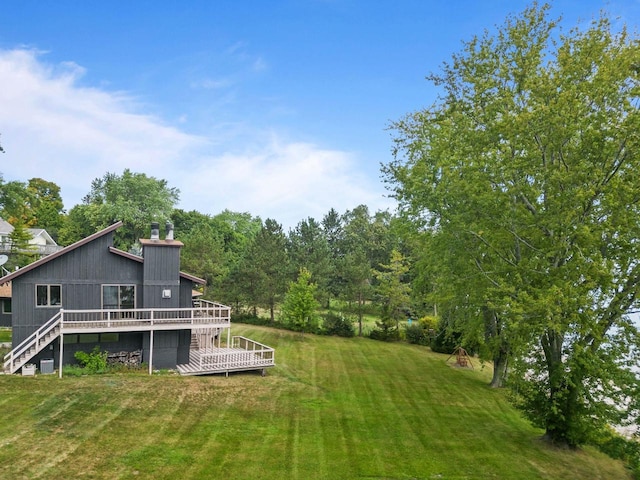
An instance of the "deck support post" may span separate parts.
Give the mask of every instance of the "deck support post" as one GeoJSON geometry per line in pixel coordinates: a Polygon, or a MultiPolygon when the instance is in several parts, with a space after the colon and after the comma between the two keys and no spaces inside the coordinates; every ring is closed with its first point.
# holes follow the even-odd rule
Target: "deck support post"
{"type": "Polygon", "coordinates": [[[152,371],[153,367],[152,368],[153,362],[153,347],[154,333],[153,329],[151,331],[150,329],[150,334],[149,355],[149,375],[152,375],[152,371]]]}
{"type": "Polygon", "coordinates": [[[63,344],[64,344],[62,331],[58,337],[59,339],[59,378],[62,378],[63,355],[63,344]]]}

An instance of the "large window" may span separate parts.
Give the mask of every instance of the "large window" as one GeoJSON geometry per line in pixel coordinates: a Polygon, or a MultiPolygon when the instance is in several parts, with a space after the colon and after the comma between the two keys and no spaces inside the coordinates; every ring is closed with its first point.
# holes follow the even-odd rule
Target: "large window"
{"type": "Polygon", "coordinates": [[[102,303],[103,309],[135,309],[135,285],[102,285],[102,303]]]}
{"type": "Polygon", "coordinates": [[[36,307],[61,307],[61,285],[36,285],[36,307]]]}

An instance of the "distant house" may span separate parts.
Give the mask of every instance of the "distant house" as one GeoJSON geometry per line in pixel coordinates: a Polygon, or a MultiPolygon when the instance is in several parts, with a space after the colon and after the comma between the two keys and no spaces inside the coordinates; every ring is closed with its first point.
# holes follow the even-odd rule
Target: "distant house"
{"type": "Polygon", "coordinates": [[[4,371],[13,374],[26,364],[54,359],[56,366],[75,363],[74,353],[79,350],[90,351],[96,346],[105,351],[126,354],[138,352],[151,371],[155,368],[177,369],[184,374],[197,374],[262,369],[274,365],[274,350],[243,337],[230,337],[230,307],[194,298],[193,293],[197,286],[204,285],[205,280],[180,271],[180,251],[183,243],[173,238],[173,229],[168,227],[166,239],[160,239],[158,225],[152,225],[151,239],[141,239],[142,257],[113,248],[114,231],[123,224],[119,222],[1,278],[0,285],[11,285],[12,351],[5,357],[4,371]]]}
{"type": "MultiPolygon", "coordinates": [[[[37,228],[31,228],[26,230],[31,236],[29,243],[29,252],[42,256],[49,255],[62,249],[63,247],[59,246],[47,232],[45,229],[37,228]]],[[[15,228],[6,221],[0,218],[0,254],[14,253],[13,244],[11,240],[11,235],[15,228]]]]}

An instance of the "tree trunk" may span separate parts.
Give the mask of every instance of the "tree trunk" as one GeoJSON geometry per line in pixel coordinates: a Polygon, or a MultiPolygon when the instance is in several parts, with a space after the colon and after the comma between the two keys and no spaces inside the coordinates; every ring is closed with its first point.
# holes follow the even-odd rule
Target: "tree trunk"
{"type": "Polygon", "coordinates": [[[358,313],[359,333],[359,337],[362,337],[363,332],[362,323],[362,292],[359,292],[358,297],[358,313]]]}
{"type": "Polygon", "coordinates": [[[494,355],[494,365],[493,376],[489,387],[495,388],[499,388],[503,387],[506,379],[507,374],[508,360],[508,354],[506,349],[500,348],[496,355],[494,355]]]}
{"type": "Polygon", "coordinates": [[[499,317],[495,311],[484,305],[483,310],[483,314],[485,325],[485,339],[495,345],[497,350],[493,352],[493,361],[494,365],[493,376],[490,385],[493,388],[500,388],[504,386],[507,372],[509,351],[509,346],[507,342],[504,338],[504,334],[502,330],[502,325],[499,317]]]}
{"type": "Polygon", "coordinates": [[[556,446],[574,448],[582,442],[580,428],[577,421],[579,416],[576,410],[579,402],[578,395],[582,380],[575,371],[567,372],[562,356],[563,335],[552,330],[548,330],[543,336],[541,341],[547,365],[549,388],[549,403],[545,420],[545,439],[556,446]]]}

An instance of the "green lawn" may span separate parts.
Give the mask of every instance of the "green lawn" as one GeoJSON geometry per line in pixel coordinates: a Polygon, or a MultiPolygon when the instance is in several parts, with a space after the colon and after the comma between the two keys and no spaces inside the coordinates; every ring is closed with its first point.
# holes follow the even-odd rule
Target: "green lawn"
{"type": "Polygon", "coordinates": [[[9,343],[11,342],[11,338],[12,332],[11,328],[0,327],[0,343],[9,343]]]}
{"type": "Polygon", "coordinates": [[[456,369],[445,363],[447,356],[434,354],[425,348],[403,344],[387,344],[366,339],[329,338],[241,325],[233,331],[275,347],[277,365],[265,378],[253,373],[228,376],[184,377],[169,374],[149,376],[137,374],[58,378],[54,376],[0,376],[0,478],[25,479],[389,479],[630,479],[623,466],[592,450],[574,452],[549,448],[540,439],[541,432],[531,427],[506,401],[503,392],[486,388],[489,370],[456,369]]]}

